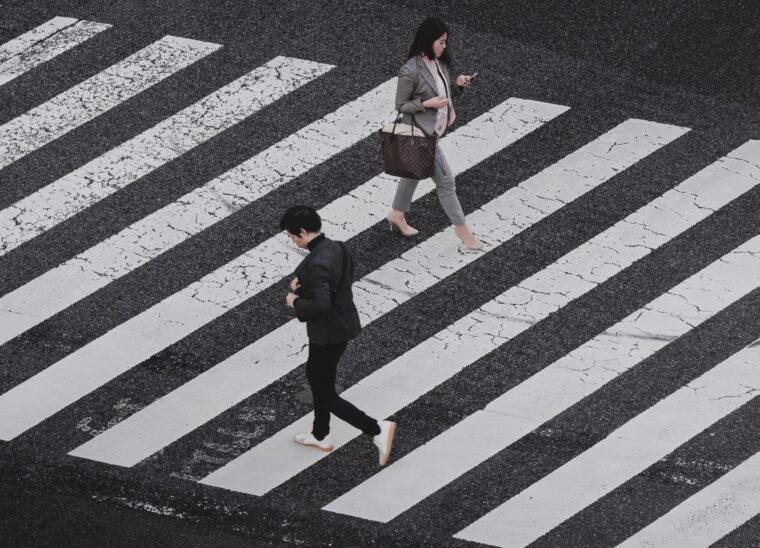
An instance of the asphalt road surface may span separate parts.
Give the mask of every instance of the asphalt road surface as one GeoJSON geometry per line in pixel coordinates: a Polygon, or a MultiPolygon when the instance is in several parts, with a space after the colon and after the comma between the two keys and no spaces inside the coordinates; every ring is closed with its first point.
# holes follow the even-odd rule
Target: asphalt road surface
{"type": "Polygon", "coordinates": [[[760,8],[749,2],[347,2],[0,1],[0,542],[7,546],[628,546],[760,546],[760,314],[760,94],[760,8]],[[290,273],[303,257],[278,230],[280,214],[296,202],[319,209],[327,235],[347,242],[358,261],[354,290],[364,329],[344,355],[338,379],[346,397],[376,417],[390,417],[400,425],[390,463],[380,471],[372,443],[334,418],[335,451],[326,454],[293,444],[292,434],[310,429],[310,405],[303,396],[306,333],[283,304],[290,273]],[[428,181],[420,185],[408,219],[421,233],[411,239],[389,232],[385,218],[396,183],[384,174],[377,130],[394,117],[395,78],[419,22],[433,13],[450,23],[455,74],[479,74],[456,103],[457,121],[442,140],[469,224],[485,244],[482,253],[463,253],[428,181]]]}

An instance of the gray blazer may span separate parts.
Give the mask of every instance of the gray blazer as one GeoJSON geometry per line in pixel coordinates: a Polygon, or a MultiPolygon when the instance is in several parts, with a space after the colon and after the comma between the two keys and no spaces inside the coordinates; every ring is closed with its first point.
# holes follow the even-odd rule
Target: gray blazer
{"type": "MultiPolygon", "coordinates": [[[[395,101],[397,110],[402,114],[402,123],[411,124],[411,116],[413,113],[416,124],[428,135],[434,134],[437,117],[437,109],[423,107],[422,102],[438,96],[437,87],[433,76],[421,56],[417,55],[408,60],[399,70],[396,97],[395,101]]],[[[442,72],[451,97],[457,96],[463,89],[451,85],[449,71],[447,66],[441,62],[442,72]]],[[[450,108],[453,114],[453,104],[450,108]]]]}
{"type": "Polygon", "coordinates": [[[308,338],[312,342],[323,345],[334,343],[346,342],[356,337],[361,329],[359,315],[353,301],[351,286],[353,282],[354,266],[353,258],[349,252],[346,258],[344,271],[343,248],[340,244],[322,236],[305,259],[297,267],[294,274],[299,279],[301,286],[297,292],[298,296],[294,303],[296,317],[302,322],[306,322],[308,338]],[[337,287],[343,279],[342,287],[337,287]]]}

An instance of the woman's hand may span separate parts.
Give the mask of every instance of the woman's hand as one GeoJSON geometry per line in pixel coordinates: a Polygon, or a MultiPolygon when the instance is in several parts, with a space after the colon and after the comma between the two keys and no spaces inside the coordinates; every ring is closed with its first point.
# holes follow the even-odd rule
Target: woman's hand
{"type": "Polygon", "coordinates": [[[295,300],[299,297],[294,293],[288,293],[286,297],[286,303],[288,307],[294,308],[294,304],[295,300]]]}
{"type": "Polygon", "coordinates": [[[440,97],[435,97],[427,100],[422,103],[422,106],[426,108],[431,108],[440,109],[446,107],[448,104],[448,100],[446,97],[442,97],[438,96],[440,97]]]}
{"type": "Polygon", "coordinates": [[[468,87],[473,77],[474,76],[468,75],[459,75],[456,80],[456,85],[459,87],[468,87]]]}

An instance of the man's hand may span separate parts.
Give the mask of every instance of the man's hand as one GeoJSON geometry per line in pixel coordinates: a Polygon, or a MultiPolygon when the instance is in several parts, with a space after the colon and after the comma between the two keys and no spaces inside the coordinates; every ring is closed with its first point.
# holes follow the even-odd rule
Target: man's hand
{"type": "Polygon", "coordinates": [[[286,297],[286,301],[287,305],[288,306],[292,308],[294,307],[294,302],[298,297],[299,296],[294,293],[288,293],[286,297]]]}
{"type": "Polygon", "coordinates": [[[294,292],[298,290],[301,286],[299,279],[296,277],[291,281],[290,286],[291,288],[294,292]]]}

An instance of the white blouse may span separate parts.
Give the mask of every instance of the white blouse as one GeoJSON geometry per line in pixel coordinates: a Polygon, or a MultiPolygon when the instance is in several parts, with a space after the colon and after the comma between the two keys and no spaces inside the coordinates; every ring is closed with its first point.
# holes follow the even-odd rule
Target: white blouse
{"type": "MultiPolygon", "coordinates": [[[[448,97],[448,90],[445,82],[442,78],[436,65],[438,64],[436,60],[431,60],[423,58],[436,83],[438,95],[442,97],[448,97]]],[[[438,108],[435,130],[439,135],[442,135],[448,126],[449,109],[448,105],[439,109],[438,108]]]]}

